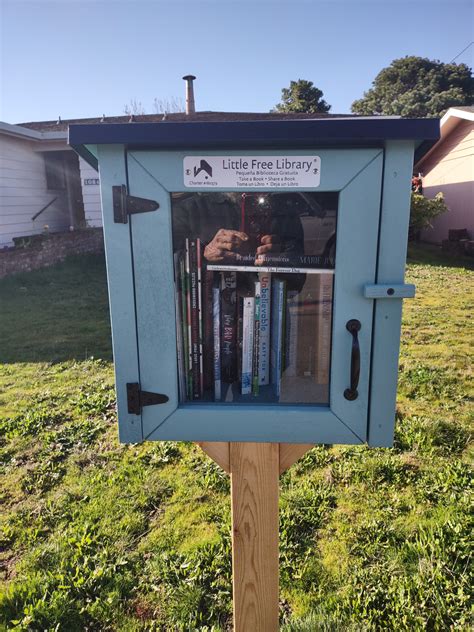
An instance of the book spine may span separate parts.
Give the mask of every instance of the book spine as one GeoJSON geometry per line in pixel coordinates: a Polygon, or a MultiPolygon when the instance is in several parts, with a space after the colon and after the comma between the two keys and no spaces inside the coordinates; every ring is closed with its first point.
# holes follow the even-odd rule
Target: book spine
{"type": "Polygon", "coordinates": [[[186,237],[185,244],[185,281],[186,303],[187,343],[187,393],[188,399],[193,399],[193,383],[192,360],[192,336],[191,313],[191,267],[190,244],[190,240],[186,237]]]}
{"type": "Polygon", "coordinates": [[[198,318],[199,328],[198,332],[199,362],[199,392],[201,398],[203,396],[204,386],[203,355],[203,315],[202,292],[202,268],[201,245],[199,237],[196,241],[197,276],[198,311],[198,318]]]}
{"type": "Polygon", "coordinates": [[[320,278],[318,319],[317,334],[317,340],[316,381],[320,384],[329,384],[331,341],[332,319],[332,310],[333,278],[331,275],[322,275],[320,278]]]}
{"type": "Polygon", "coordinates": [[[182,252],[179,262],[179,273],[181,298],[180,302],[181,310],[181,320],[180,325],[183,344],[184,383],[183,395],[185,400],[188,398],[189,393],[188,389],[189,373],[189,347],[188,336],[187,313],[187,287],[186,264],[186,256],[185,252],[182,252]]]}
{"type": "Polygon", "coordinates": [[[255,297],[243,297],[243,313],[242,336],[242,369],[241,392],[244,395],[252,393],[253,359],[254,335],[255,297]]]}
{"type": "Polygon", "coordinates": [[[283,360],[283,349],[284,343],[283,339],[284,323],[285,289],[286,285],[285,281],[275,280],[272,284],[272,305],[271,309],[272,313],[271,328],[271,381],[274,387],[276,396],[279,396],[281,391],[281,379],[283,360]]]}
{"type": "Polygon", "coordinates": [[[181,322],[182,316],[182,296],[181,291],[182,279],[180,267],[181,259],[181,253],[174,253],[175,292],[175,314],[176,332],[177,354],[178,376],[179,399],[180,403],[186,400],[186,389],[185,372],[183,331],[181,322]]]}
{"type": "Polygon", "coordinates": [[[234,383],[237,379],[237,359],[236,355],[237,339],[237,307],[236,298],[237,276],[235,272],[223,272],[221,278],[221,338],[222,342],[221,349],[221,360],[222,380],[227,383],[234,383]]]}
{"type": "Polygon", "coordinates": [[[197,244],[196,240],[190,240],[190,278],[191,312],[191,362],[192,384],[192,400],[200,399],[201,395],[200,382],[200,332],[199,309],[199,295],[198,272],[197,244]]]}
{"type": "Polygon", "coordinates": [[[221,328],[220,317],[220,290],[219,286],[214,285],[212,289],[213,334],[213,366],[214,388],[214,397],[215,401],[221,401],[221,337],[220,332],[221,328]]]}
{"type": "Polygon", "coordinates": [[[213,372],[213,359],[214,337],[213,329],[214,325],[213,292],[214,272],[206,270],[203,275],[203,291],[202,293],[203,299],[203,386],[204,390],[212,390],[214,381],[213,372]]]}
{"type": "Polygon", "coordinates": [[[259,369],[260,361],[259,357],[260,343],[260,312],[261,290],[261,284],[257,281],[255,284],[255,299],[254,322],[254,333],[253,356],[252,379],[252,394],[257,397],[259,393],[259,369]]]}
{"type": "Polygon", "coordinates": [[[267,273],[259,273],[260,291],[260,321],[259,344],[259,385],[268,385],[270,376],[270,340],[271,318],[271,275],[267,273]]]}
{"type": "Polygon", "coordinates": [[[297,358],[298,322],[298,302],[297,304],[298,295],[297,291],[292,290],[287,293],[286,306],[286,329],[285,333],[286,337],[285,350],[285,376],[290,377],[296,376],[297,358]]]}

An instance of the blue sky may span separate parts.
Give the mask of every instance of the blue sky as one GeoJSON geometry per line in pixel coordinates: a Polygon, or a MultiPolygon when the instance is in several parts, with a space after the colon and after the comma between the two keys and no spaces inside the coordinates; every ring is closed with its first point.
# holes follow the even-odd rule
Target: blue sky
{"type": "MultiPolygon", "coordinates": [[[[296,0],[213,1],[109,0],[0,0],[1,20],[1,99],[0,119],[12,123],[40,120],[123,114],[124,106],[133,99],[140,101],[148,112],[153,112],[153,100],[184,96],[183,74],[193,73],[198,77],[195,83],[196,109],[201,110],[242,111],[268,111],[280,100],[281,89],[297,78],[309,79],[322,90],[334,113],[349,113],[352,101],[362,96],[380,70],[394,59],[408,55],[417,55],[448,62],[473,40],[473,3],[469,0],[335,0],[331,2],[296,0]]],[[[473,45],[455,61],[474,66],[473,45]]]]}

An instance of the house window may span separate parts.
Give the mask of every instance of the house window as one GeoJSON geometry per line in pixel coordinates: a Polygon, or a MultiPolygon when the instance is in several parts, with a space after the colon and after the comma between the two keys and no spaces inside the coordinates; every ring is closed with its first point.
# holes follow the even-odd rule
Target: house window
{"type": "Polygon", "coordinates": [[[47,189],[54,190],[62,190],[66,189],[66,183],[64,163],[62,152],[48,152],[44,154],[47,189]]]}

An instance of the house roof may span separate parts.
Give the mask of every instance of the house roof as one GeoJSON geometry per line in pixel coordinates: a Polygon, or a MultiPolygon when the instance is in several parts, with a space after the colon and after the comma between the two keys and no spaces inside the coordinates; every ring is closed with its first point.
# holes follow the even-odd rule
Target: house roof
{"type": "Polygon", "coordinates": [[[12,136],[18,138],[22,138],[28,140],[38,141],[47,140],[67,140],[67,128],[63,130],[54,129],[50,131],[41,131],[34,128],[18,125],[14,125],[0,121],[0,134],[4,134],[8,136],[12,136]]]}
{"type": "Polygon", "coordinates": [[[414,169],[417,170],[436,149],[447,137],[463,120],[474,121],[474,106],[463,106],[459,107],[449,108],[440,121],[440,135],[439,139],[415,164],[414,169]]]}
{"type": "Polygon", "coordinates": [[[26,122],[17,124],[22,127],[39,131],[67,131],[69,125],[84,124],[125,124],[130,122],[139,123],[184,122],[219,122],[269,120],[316,119],[325,118],[354,118],[353,114],[332,114],[288,113],[272,112],[268,113],[228,112],[203,111],[188,115],[183,112],[175,113],[164,113],[140,115],[124,115],[118,116],[89,118],[26,122]]]}

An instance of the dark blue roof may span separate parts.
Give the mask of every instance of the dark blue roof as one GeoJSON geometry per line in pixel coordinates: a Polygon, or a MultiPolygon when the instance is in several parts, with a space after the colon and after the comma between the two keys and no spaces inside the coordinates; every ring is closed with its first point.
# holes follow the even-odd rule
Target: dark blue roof
{"type": "Polygon", "coordinates": [[[382,146],[387,140],[415,140],[418,146],[417,160],[436,142],[440,134],[439,119],[408,119],[385,117],[349,117],[302,120],[273,120],[218,122],[175,122],[143,123],[69,125],[69,144],[92,165],[97,167],[97,161],[87,149],[86,145],[122,144],[130,148],[149,148],[173,150],[188,149],[292,149],[318,147],[382,146]]]}

